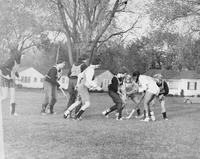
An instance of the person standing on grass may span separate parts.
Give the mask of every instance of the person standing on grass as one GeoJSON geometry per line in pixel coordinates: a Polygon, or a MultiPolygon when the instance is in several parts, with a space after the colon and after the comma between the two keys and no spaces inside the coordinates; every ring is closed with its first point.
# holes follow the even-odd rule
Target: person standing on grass
{"type": "Polygon", "coordinates": [[[144,75],[141,75],[139,71],[134,71],[132,75],[133,79],[138,85],[138,92],[141,92],[145,94],[143,96],[144,100],[144,116],[142,120],[140,121],[144,121],[146,122],[150,121],[150,119],[154,121],[155,119],[154,113],[150,108],[150,104],[155,97],[159,94],[160,90],[156,83],[156,81],[152,77],[144,75]]]}
{"type": "Polygon", "coordinates": [[[94,58],[90,65],[81,73],[78,76],[77,84],[76,87],[78,92],[78,96],[81,98],[78,100],[70,106],[69,107],[64,113],[64,118],[68,118],[68,115],[69,117],[71,111],[77,107],[78,105],[82,104],[80,109],[75,115],[75,120],[79,120],[80,119],[82,115],[88,107],[90,107],[91,104],[90,97],[88,89],[92,89],[91,88],[95,89],[99,91],[103,89],[101,88],[100,88],[94,80],[94,77],[95,69],[99,67],[101,62],[100,58],[96,57],[97,58],[94,58]]]}
{"type": "Polygon", "coordinates": [[[167,83],[164,79],[163,81],[163,76],[160,74],[156,74],[153,76],[155,79],[157,84],[160,89],[160,91],[157,97],[160,103],[161,107],[161,112],[164,120],[168,120],[165,106],[165,97],[169,92],[169,88],[167,83]]]}
{"type": "Polygon", "coordinates": [[[124,79],[126,75],[128,72],[128,70],[124,67],[122,67],[118,73],[117,75],[112,78],[111,83],[108,87],[108,93],[109,95],[112,99],[115,104],[115,105],[104,111],[101,113],[107,117],[110,113],[116,110],[117,110],[118,114],[117,118],[115,119],[118,120],[122,120],[123,101],[122,97],[124,97],[121,91],[120,92],[121,87],[123,84],[124,79]]]}
{"type": "Polygon", "coordinates": [[[10,58],[6,61],[0,67],[0,86],[2,91],[2,95],[0,98],[1,102],[2,101],[8,97],[8,92],[10,92],[10,114],[14,116],[17,116],[18,114],[16,112],[15,92],[15,86],[16,88],[15,82],[16,78],[19,78],[18,69],[21,62],[22,54],[19,52],[15,50],[11,49],[10,54],[10,58]]]}
{"type": "MultiPolygon", "coordinates": [[[[66,110],[69,106],[73,104],[75,101],[77,94],[77,89],[76,91],[75,87],[77,83],[78,75],[89,66],[87,64],[87,59],[89,58],[83,56],[81,57],[80,57],[76,63],[72,65],[72,66],[68,74],[69,80],[68,91],[69,95],[69,99],[66,110]]],[[[75,110],[75,114],[77,113],[80,108],[81,107],[77,107],[75,110]]],[[[70,112],[70,116],[71,118],[71,114],[70,112]]]]}
{"type": "Polygon", "coordinates": [[[47,113],[45,112],[48,105],[49,105],[50,113],[51,114],[55,114],[53,108],[54,110],[54,106],[57,100],[57,88],[61,87],[60,86],[60,83],[59,85],[58,81],[61,77],[62,73],[61,75],[62,70],[65,65],[65,61],[59,60],[58,60],[57,64],[51,68],[50,69],[45,76],[43,85],[44,89],[44,101],[42,105],[41,112],[42,115],[44,115],[47,113]]]}

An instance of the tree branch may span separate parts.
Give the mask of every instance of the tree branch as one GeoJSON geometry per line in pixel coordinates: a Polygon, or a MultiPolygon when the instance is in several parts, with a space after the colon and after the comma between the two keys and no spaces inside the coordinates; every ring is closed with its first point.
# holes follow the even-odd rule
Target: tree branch
{"type": "Polygon", "coordinates": [[[120,35],[128,32],[134,28],[137,23],[139,19],[139,16],[136,21],[133,23],[131,27],[126,30],[122,31],[112,34],[104,40],[100,41],[97,42],[101,43],[105,42],[114,36],[120,35]]]}

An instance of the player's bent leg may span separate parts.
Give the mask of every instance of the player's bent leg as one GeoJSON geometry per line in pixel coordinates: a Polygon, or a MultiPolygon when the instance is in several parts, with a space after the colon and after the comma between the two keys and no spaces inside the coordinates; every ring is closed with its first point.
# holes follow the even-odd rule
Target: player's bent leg
{"type": "Polygon", "coordinates": [[[15,96],[15,88],[9,88],[10,92],[10,114],[13,115],[17,116],[16,109],[15,96]]]}
{"type": "Polygon", "coordinates": [[[81,108],[77,114],[76,113],[75,119],[79,119],[84,112],[89,106],[90,108],[90,101],[86,101],[85,103],[81,108]]]}
{"type": "Polygon", "coordinates": [[[70,112],[75,109],[75,108],[81,104],[81,101],[77,101],[70,106],[69,107],[64,113],[64,116],[63,116],[65,119],[69,117],[70,116],[70,112]]]}
{"type": "Polygon", "coordinates": [[[165,100],[164,99],[160,101],[161,107],[161,112],[164,120],[168,120],[165,106],[165,100]]]}

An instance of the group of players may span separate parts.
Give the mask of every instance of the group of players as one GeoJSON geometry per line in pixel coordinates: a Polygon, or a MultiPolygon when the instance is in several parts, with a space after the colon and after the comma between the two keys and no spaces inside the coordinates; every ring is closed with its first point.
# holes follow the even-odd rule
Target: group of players
{"type": "MultiPolygon", "coordinates": [[[[162,78],[162,74],[157,74],[152,77],[140,74],[140,72],[136,71],[130,74],[126,67],[122,67],[115,76],[114,75],[108,87],[108,94],[113,99],[114,105],[101,113],[107,117],[111,112],[116,111],[117,115],[116,120],[123,120],[122,112],[126,105],[128,99],[131,99],[135,104],[134,108],[126,119],[130,119],[130,118],[136,111],[138,117],[142,117],[141,121],[146,121],[155,120],[154,112],[151,109],[157,98],[161,105],[161,110],[164,120],[168,120],[165,107],[165,97],[168,93],[169,90],[166,82],[162,78]],[[142,102],[143,104],[144,113],[141,114],[142,102]]],[[[87,57],[81,57],[72,67],[68,75],[69,79],[68,91],[69,93],[69,100],[66,108],[63,115],[65,119],[72,117],[72,112],[75,108],[75,113],[74,120],[80,120],[82,115],[85,111],[91,104],[90,98],[89,89],[94,89],[98,91],[102,90],[102,88],[98,86],[94,79],[95,73],[95,69],[99,67],[101,62],[100,58],[97,57],[93,59],[89,66],[87,62],[87,57]]],[[[8,91],[10,91],[10,111],[11,115],[17,115],[15,107],[16,107],[15,98],[15,78],[19,76],[17,72],[17,68],[20,63],[21,59],[21,54],[15,53],[10,55],[12,56],[0,67],[0,86],[2,91],[0,101],[4,100],[8,95],[8,91]]],[[[41,114],[44,115],[46,114],[47,107],[49,107],[49,114],[55,114],[54,110],[54,106],[57,100],[57,89],[60,88],[59,80],[62,75],[62,70],[65,66],[65,62],[61,60],[58,60],[56,65],[49,69],[44,79],[44,100],[41,107],[41,114]]]]}

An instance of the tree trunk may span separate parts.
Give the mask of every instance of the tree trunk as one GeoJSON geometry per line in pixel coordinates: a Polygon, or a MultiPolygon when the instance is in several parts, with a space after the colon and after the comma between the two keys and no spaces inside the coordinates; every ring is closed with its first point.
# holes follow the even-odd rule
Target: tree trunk
{"type": "Polygon", "coordinates": [[[70,33],[69,27],[67,22],[65,14],[64,7],[62,4],[61,0],[57,0],[58,4],[57,2],[58,9],[63,23],[64,28],[66,32],[65,32],[67,39],[67,43],[68,53],[70,65],[74,64],[73,63],[72,49],[72,45],[70,33]]]}

